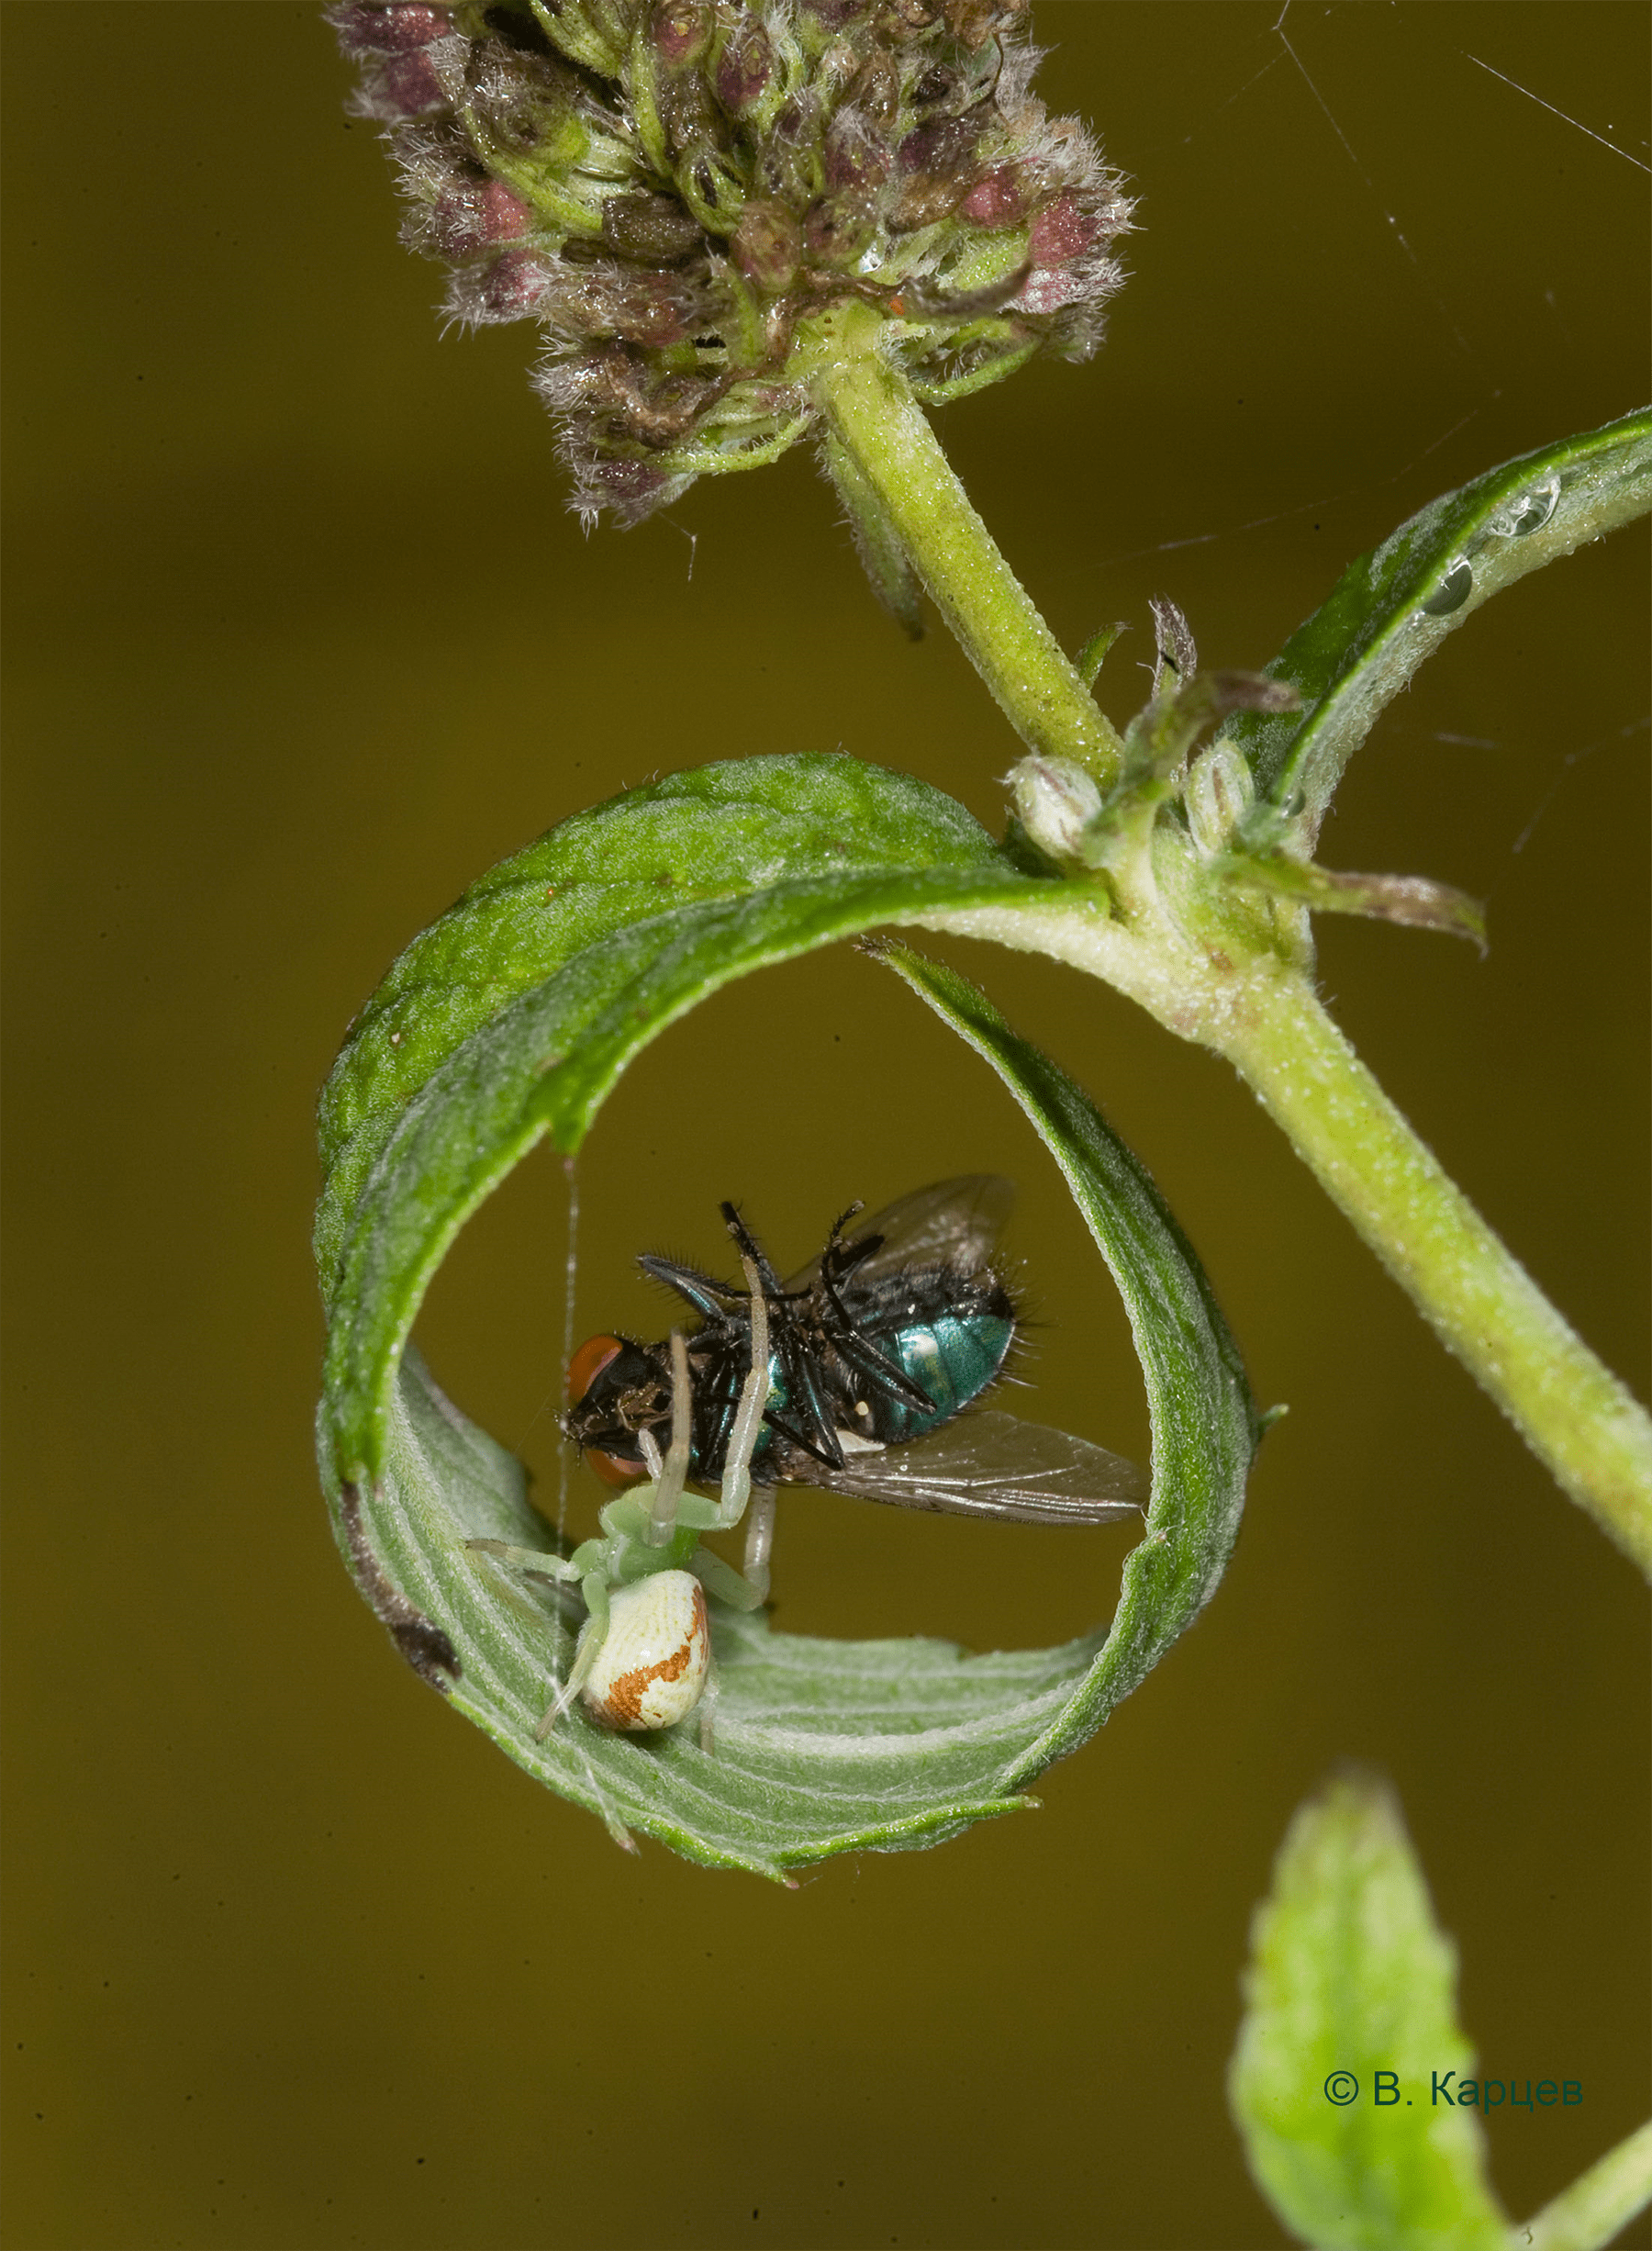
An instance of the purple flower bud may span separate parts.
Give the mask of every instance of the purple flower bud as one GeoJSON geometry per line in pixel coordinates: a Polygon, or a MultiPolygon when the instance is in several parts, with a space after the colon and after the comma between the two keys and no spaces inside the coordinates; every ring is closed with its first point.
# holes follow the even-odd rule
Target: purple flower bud
{"type": "Polygon", "coordinates": [[[831,189],[875,188],[885,183],[891,171],[891,152],[861,111],[846,106],[835,116],[827,134],[823,154],[826,183],[831,189]]]}
{"type": "Polygon", "coordinates": [[[841,30],[870,13],[871,0],[802,0],[803,8],[831,30],[841,30]]]}
{"type": "Polygon", "coordinates": [[[668,498],[675,481],[664,472],[645,463],[623,459],[600,459],[590,462],[584,474],[597,506],[607,505],[634,521],[668,498]]]}
{"type": "Polygon", "coordinates": [[[900,79],[899,70],[892,57],[880,51],[869,57],[854,81],[852,97],[856,106],[878,126],[892,126],[898,117],[900,105],[900,79]]]}
{"type": "Polygon", "coordinates": [[[1025,214],[1027,197],[1022,177],[1014,166],[1002,166],[987,173],[969,192],[959,207],[963,216],[977,225],[991,230],[1015,225],[1025,214]]]}
{"type": "Polygon", "coordinates": [[[979,48],[987,39],[1008,28],[1027,11],[1029,0],[944,0],[943,11],[949,30],[972,52],[979,48]]]}
{"type": "Polygon", "coordinates": [[[1040,267],[1054,267],[1076,257],[1089,245],[1097,230],[1096,220],[1084,211],[1076,196],[1065,192],[1036,217],[1032,226],[1029,246],[1032,258],[1040,267]]]}
{"type": "Polygon", "coordinates": [[[803,252],[800,229],[789,211],[780,203],[753,199],[747,202],[731,242],[734,257],[746,277],[759,286],[777,293],[787,288],[795,277],[803,252]]]}
{"type": "Polygon", "coordinates": [[[698,223],[674,196],[644,192],[633,192],[609,196],[603,207],[603,239],[623,256],[659,264],[675,264],[691,256],[703,241],[698,223]]]}
{"type": "Polygon", "coordinates": [[[664,0],[656,13],[652,28],[653,42],[661,59],[672,69],[681,69],[697,61],[709,42],[712,24],[708,11],[693,0],[664,0]]]}
{"type": "Polygon", "coordinates": [[[356,2],[329,10],[329,19],[346,54],[380,53],[394,55],[407,53],[450,33],[452,26],[446,8],[419,5],[373,6],[356,2]]]}
{"type": "Polygon", "coordinates": [[[1082,281],[1070,269],[1034,271],[1013,303],[1016,308],[1035,315],[1050,315],[1069,305],[1078,303],[1088,294],[1082,281]]]}
{"type": "Polygon", "coordinates": [[[447,106],[448,97],[429,51],[421,49],[386,61],[382,68],[371,72],[363,84],[361,99],[368,114],[389,122],[418,117],[447,106]]]}
{"type": "Polygon", "coordinates": [[[571,287],[561,291],[555,311],[559,316],[566,307],[588,336],[608,335],[638,347],[656,349],[685,342],[703,317],[703,308],[693,287],[675,274],[618,266],[604,270],[585,269],[587,278],[576,296],[571,287]]]}
{"type": "Polygon", "coordinates": [[[1077,358],[1100,340],[1102,307],[1122,277],[1103,252],[1130,218],[1121,185],[1077,119],[1051,118],[1029,90],[1037,54],[1016,35],[1028,0],[331,0],[327,17],[362,68],[355,109],[385,119],[410,209],[403,240],[448,263],[447,308],[467,325],[532,319],[544,341],[534,383],[557,423],[584,516],[604,508],[634,521],[693,481],[635,458],[709,442],[731,467],[754,465],[814,416],[813,398],[785,381],[800,328],[854,296],[901,320],[903,365],[925,383],[1010,372],[1026,354],[964,326],[1008,308],[1030,316],[1009,337],[1077,358]]]}
{"type": "Polygon", "coordinates": [[[474,317],[480,321],[507,321],[530,315],[549,289],[553,276],[544,263],[530,252],[511,249],[497,258],[482,277],[477,294],[478,309],[474,317]]]}
{"type": "Polygon", "coordinates": [[[532,217],[530,206],[500,181],[488,180],[448,191],[439,198],[431,212],[431,238],[442,255],[456,259],[470,258],[495,245],[521,241],[530,230],[532,217]]]}
{"type": "Polygon", "coordinates": [[[718,100],[731,115],[742,115],[760,101],[770,82],[774,65],[772,45],[760,21],[747,13],[727,39],[718,58],[715,84],[718,100]]]}
{"type": "Polygon", "coordinates": [[[932,174],[953,173],[972,159],[979,129],[966,118],[938,117],[915,129],[901,143],[899,153],[901,169],[910,174],[922,173],[932,174]]]}

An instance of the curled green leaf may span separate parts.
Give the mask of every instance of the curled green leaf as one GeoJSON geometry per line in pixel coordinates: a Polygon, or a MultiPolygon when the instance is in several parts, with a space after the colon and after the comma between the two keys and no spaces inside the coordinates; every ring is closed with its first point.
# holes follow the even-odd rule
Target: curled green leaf
{"type": "Polygon", "coordinates": [[[1029,1778],[1094,1730],[1186,1625],[1214,1585],[1232,1543],[1257,1425],[1237,1357],[1195,1260],[1144,1175],[1076,1088],[941,971],[904,970],[992,1060],[1067,1172],[1124,1293],[1144,1361],[1155,1428],[1155,1492],[1146,1537],[1130,1557],[1115,1624],[1060,1648],[973,1657],[940,1641],[845,1642],[771,1633],[764,1619],[712,1608],[720,1688],[713,1756],[681,1729],[646,1741],[604,1733],[574,1711],[544,1744],[533,1740],[550,1672],[566,1669],[576,1619],[465,1544],[477,1539],[542,1549],[549,1531],[529,1506],[520,1469],[441,1395],[408,1340],[423,1289],[462,1220],[541,1137],[572,1151],[630,1057],[664,1025],[733,975],[875,924],[915,918],[941,901],[1060,895],[1066,888],[1016,873],[951,801],[844,761],[765,762],[679,778],[601,810],[604,870],[564,909],[585,941],[545,976],[546,931],[529,903],[549,864],[567,872],[593,840],[552,833],[410,949],[358,1025],[327,1111],[333,1163],[321,1241],[329,1336],[318,1451],[340,1542],[366,1596],[414,1665],[532,1774],[626,1831],[642,1831],[706,1863],[774,1875],[834,1853],[935,1842],[984,1815],[1014,1809],[1029,1778]],[[905,808],[909,825],[946,846],[952,865],[876,866],[846,808],[882,789],[905,808]],[[653,860],[675,869],[689,903],[633,920],[639,879],[653,860]],[[423,1083],[407,1089],[385,1025],[413,1025],[413,1009],[428,1012],[423,1083]],[[823,807],[835,799],[834,874],[819,872],[823,807]],[[703,834],[708,804],[742,808],[703,834]]]}
{"type": "Polygon", "coordinates": [[[1425,506],[1371,553],[1353,562],[1324,605],[1297,629],[1267,672],[1300,691],[1300,713],[1241,715],[1225,732],[1250,759],[1260,800],[1246,834],[1263,849],[1287,833],[1312,845],[1345,766],[1385,707],[1445,638],[1495,592],[1652,508],[1652,409],[1511,461],[1425,506]]]}

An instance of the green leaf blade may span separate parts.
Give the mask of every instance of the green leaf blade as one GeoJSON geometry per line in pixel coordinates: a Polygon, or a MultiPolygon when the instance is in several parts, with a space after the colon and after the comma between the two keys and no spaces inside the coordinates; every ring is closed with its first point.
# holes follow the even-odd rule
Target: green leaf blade
{"type": "Polygon", "coordinates": [[[1345,767],[1381,711],[1431,654],[1487,599],[1517,579],[1652,508],[1652,409],[1517,458],[1432,502],[1349,567],[1325,604],[1299,627],[1266,672],[1296,687],[1303,707],[1291,714],[1242,714],[1223,732],[1246,753],[1264,806],[1312,846],[1345,767]],[[1468,584],[1457,597],[1458,563],[1467,567],[1468,584]]]}
{"type": "Polygon", "coordinates": [[[508,999],[542,981],[575,955],[622,926],[703,899],[743,897],[777,879],[921,868],[971,871],[999,864],[994,842],[956,801],[909,776],[836,754],[750,756],[670,775],[575,814],[496,867],[404,951],[354,1024],[322,1097],[318,1129],[327,1165],[372,1113],[391,1109],[508,999]]]}
{"type": "Polygon", "coordinates": [[[1471,2076],[1474,2053],[1456,2017],[1456,1952],[1434,1921],[1429,1895],[1391,1791],[1372,1776],[1341,1777],[1298,1813],[1277,1861],[1273,1890],[1255,1917],[1245,2016],[1230,2073],[1230,2100],[1257,2184],[1289,2228],[1321,2251],[1506,2251],[1508,2233],[1486,2177],[1483,2136],[1477,2113],[1434,2099],[1435,2077],[1471,2076]],[[1399,2100],[1379,2106],[1373,2100],[1377,2072],[1394,2073],[1399,2100]],[[1341,2074],[1357,2088],[1352,2100],[1332,2100],[1341,2074]]]}
{"type": "Polygon", "coordinates": [[[985,997],[954,973],[900,946],[882,949],[888,965],[994,1069],[1054,1156],[1124,1300],[1147,1391],[1153,1434],[1152,1490],[1145,1538],[1126,1561],[1120,1605],[1106,1645],[1081,1690],[1025,1754],[1015,1778],[1025,1779],[1085,1740],[1143,1680],[1211,1596],[1230,1557],[1261,1425],[1239,1353],[1203,1270],[1149,1175],[1081,1090],[1037,1049],[1016,1036],[985,997]]]}
{"type": "MultiPolygon", "coordinates": [[[[802,762],[793,805],[765,832],[745,800],[741,868],[724,863],[725,891],[639,919],[623,891],[611,902],[613,924],[532,982],[554,952],[538,930],[519,958],[519,902],[558,848],[544,839],[536,865],[475,887],[434,942],[404,957],[391,982],[453,1004],[438,1016],[446,1046],[420,1084],[407,1086],[398,1048],[379,1079],[352,1052],[353,1126],[334,1138],[322,1238],[330,1327],[318,1448],[339,1542],[364,1594],[414,1666],[528,1771],[624,1831],[649,1834],[695,1860],[775,1876],[839,1852],[931,1845],[982,1818],[1024,1806],[1023,1783],[1092,1731],[1183,1629],[1226,1561],[1256,1431],[1248,1392],[1203,1277],[1150,1183],[1075,1087],[1006,1030],[1000,1077],[1044,1073],[1028,1114],[1088,1195],[1143,1270],[1131,1307],[1139,1342],[1150,1336],[1156,1466],[1166,1450],[1198,1484],[1199,1408],[1178,1405],[1178,1359],[1226,1370],[1223,1410],[1205,1434],[1220,1494],[1196,1600],[1189,1601],[1177,1476],[1159,1480],[1149,1535],[1127,1563],[1120,1623],[1055,1648],[975,1656],[937,1641],[851,1642],[788,1636],[712,1606],[719,1682],[716,1756],[707,1757],[691,1725],[657,1737],[607,1736],[575,1708],[541,1744],[532,1730],[570,1657],[579,1614],[465,1544],[478,1538],[543,1549],[549,1529],[528,1505],[520,1468],[441,1395],[409,1340],[427,1282],[462,1222],[541,1137],[575,1150],[625,1064],[667,1023],[729,979],[815,946],[966,902],[1040,902],[1086,889],[1018,873],[956,807],[903,783],[918,830],[905,848],[944,847],[939,862],[843,868],[841,834],[798,836],[798,813],[819,815],[820,762],[802,762]]],[[[667,856],[681,875],[693,866],[654,795],[646,807],[649,839],[608,838],[620,872],[667,856]]]]}
{"type": "Polygon", "coordinates": [[[994,863],[977,875],[923,870],[784,881],[742,900],[707,902],[625,927],[575,956],[553,976],[510,1000],[451,1053],[379,1130],[382,1112],[339,1150],[324,1191],[318,1234],[333,1308],[326,1377],[345,1465],[373,1473],[381,1460],[389,1372],[431,1277],[460,1227],[522,1158],[547,1134],[563,1153],[575,1153],[605,1098],[635,1054],[695,1004],[736,978],[873,927],[916,920],[937,908],[986,904],[1052,888],[994,863]]]}

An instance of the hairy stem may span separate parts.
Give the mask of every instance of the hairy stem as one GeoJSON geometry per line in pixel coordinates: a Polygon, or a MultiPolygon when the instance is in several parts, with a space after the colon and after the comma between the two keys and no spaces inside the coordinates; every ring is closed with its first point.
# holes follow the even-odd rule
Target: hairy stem
{"type": "Polygon", "coordinates": [[[1221,1045],[1327,1191],[1453,1352],[1514,1423],[1565,1490],[1652,1577],[1652,1422],[1628,1392],[1572,1330],[1394,1107],[1304,980],[1292,976],[1260,983],[1233,1016],[1221,1045]]]}
{"type": "MultiPolygon", "coordinates": [[[[1096,913],[981,911],[936,919],[936,924],[1060,956],[1128,991],[1172,1029],[1229,1057],[1316,1175],[1446,1344],[1510,1417],[1566,1491],[1652,1576],[1652,1424],[1630,1394],[1580,1340],[1439,1166],[1321,1007],[1307,979],[1267,956],[1222,976],[1172,920],[1149,908],[1122,926],[1098,897],[1096,913]]],[[[903,377],[877,348],[878,321],[867,308],[849,306],[820,318],[801,353],[804,374],[829,414],[833,437],[872,488],[932,599],[1021,738],[1035,750],[1081,760],[1105,786],[1118,775],[1122,746],[970,504],[903,377]]]]}
{"type": "Polygon", "coordinates": [[[820,317],[802,354],[808,379],[829,417],[833,434],[876,494],[929,595],[1022,740],[1033,750],[1059,753],[1085,763],[1105,788],[1116,777],[1121,756],[1120,739],[999,552],[956,476],[904,378],[876,347],[882,319],[868,308],[852,305],[820,317]]]}
{"type": "Polygon", "coordinates": [[[1601,2251],[1652,2199],[1652,2122],[1637,2129],[1524,2224],[1511,2231],[1511,2243],[1524,2251],[1601,2251]]]}

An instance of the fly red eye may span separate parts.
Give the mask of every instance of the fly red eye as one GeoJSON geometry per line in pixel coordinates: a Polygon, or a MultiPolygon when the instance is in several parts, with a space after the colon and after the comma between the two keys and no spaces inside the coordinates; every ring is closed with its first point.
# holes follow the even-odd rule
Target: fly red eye
{"type": "Polygon", "coordinates": [[[586,1397],[598,1375],[623,1349],[620,1339],[608,1335],[598,1335],[586,1339],[574,1353],[568,1368],[568,1394],[571,1403],[576,1405],[586,1397]]]}
{"type": "Polygon", "coordinates": [[[619,1489],[635,1483],[647,1476],[646,1467],[641,1459],[626,1460],[595,1449],[588,1449],[584,1455],[584,1460],[605,1484],[619,1489]]]}

